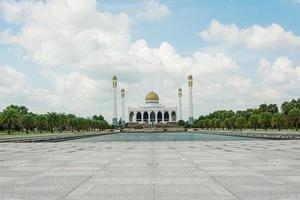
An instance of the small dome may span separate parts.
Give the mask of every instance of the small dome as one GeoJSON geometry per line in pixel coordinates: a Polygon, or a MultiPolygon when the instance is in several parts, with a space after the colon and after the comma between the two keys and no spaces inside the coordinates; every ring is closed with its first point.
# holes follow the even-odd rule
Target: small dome
{"type": "Polygon", "coordinates": [[[117,80],[117,76],[113,76],[112,80],[117,80]]]}
{"type": "Polygon", "coordinates": [[[192,75],[189,75],[188,78],[190,80],[194,79],[193,78],[192,75]]]}
{"type": "Polygon", "coordinates": [[[121,97],[125,97],[125,89],[123,89],[125,88],[121,89],[121,97]]]}
{"type": "Polygon", "coordinates": [[[156,93],[152,91],[153,92],[149,92],[145,97],[145,100],[148,101],[158,101],[159,100],[159,96],[156,94],[158,93],[156,93]]]}
{"type": "Polygon", "coordinates": [[[182,97],[182,89],[180,87],[178,90],[178,96],[181,97],[182,97]]]}

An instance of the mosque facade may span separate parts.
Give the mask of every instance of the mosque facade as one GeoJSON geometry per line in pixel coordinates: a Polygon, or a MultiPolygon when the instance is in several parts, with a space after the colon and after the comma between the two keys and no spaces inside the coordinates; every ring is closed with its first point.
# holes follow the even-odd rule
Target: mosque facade
{"type": "MultiPolygon", "coordinates": [[[[152,91],[146,94],[145,99],[145,103],[139,106],[132,107],[128,107],[127,114],[125,112],[125,89],[123,88],[120,95],[122,100],[121,115],[120,119],[123,126],[130,124],[150,124],[154,125],[159,124],[176,124],[180,120],[182,120],[182,90],[180,87],[178,90],[178,105],[172,106],[167,106],[160,103],[160,97],[156,92],[152,91]]],[[[117,109],[117,77],[113,76],[112,80],[113,94],[113,117],[112,122],[113,126],[118,126],[117,109]]],[[[188,121],[191,125],[193,122],[193,97],[192,93],[193,79],[190,74],[188,77],[189,96],[188,94],[189,102],[189,110],[188,121]]]]}
{"type": "Polygon", "coordinates": [[[134,107],[128,107],[128,122],[152,123],[156,124],[157,123],[174,122],[178,122],[177,111],[177,106],[175,106],[169,107],[159,103],[159,98],[158,94],[152,91],[145,96],[145,104],[140,106],[134,107]]]}

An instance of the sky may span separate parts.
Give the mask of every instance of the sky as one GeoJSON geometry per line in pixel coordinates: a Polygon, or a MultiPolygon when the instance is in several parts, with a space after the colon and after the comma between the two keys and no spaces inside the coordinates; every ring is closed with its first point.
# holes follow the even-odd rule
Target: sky
{"type": "MultiPolygon", "coordinates": [[[[222,109],[242,110],[251,107],[256,107],[263,102],[280,104],[293,98],[300,98],[300,0],[220,0],[216,1],[204,0],[195,1],[163,0],[52,0],[46,1],[30,0],[26,1],[0,0],[0,110],[11,104],[26,105],[32,112],[41,113],[51,111],[71,113],[81,116],[104,115],[109,122],[112,117],[112,90],[111,79],[114,74],[118,77],[118,93],[123,87],[126,92],[126,106],[142,105],[146,94],[153,89],[160,97],[160,103],[170,106],[178,104],[177,89],[183,88],[183,117],[187,120],[188,106],[188,93],[187,76],[192,73],[194,80],[194,117],[222,109]]],[[[118,94],[118,114],[120,116],[121,98],[118,94]]]]}

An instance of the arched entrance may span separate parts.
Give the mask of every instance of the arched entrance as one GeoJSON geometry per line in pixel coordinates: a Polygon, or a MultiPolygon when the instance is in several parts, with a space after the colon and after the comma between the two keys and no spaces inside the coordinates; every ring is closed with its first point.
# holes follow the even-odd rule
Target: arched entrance
{"type": "Polygon", "coordinates": [[[129,117],[129,121],[132,122],[133,122],[134,113],[132,112],[130,112],[129,117]]]}
{"type": "Polygon", "coordinates": [[[161,122],[162,120],[162,112],[160,110],[157,114],[157,122],[161,122]]]}
{"type": "Polygon", "coordinates": [[[172,122],[176,122],[176,115],[175,111],[172,111],[171,116],[171,120],[172,122]]]}
{"type": "Polygon", "coordinates": [[[148,122],[148,120],[149,116],[147,111],[145,111],[143,115],[143,122],[148,122]]]}
{"type": "Polygon", "coordinates": [[[164,120],[165,122],[169,122],[169,113],[166,111],[164,114],[164,120]]]}
{"type": "Polygon", "coordinates": [[[137,112],[136,116],[136,120],[137,122],[141,122],[142,120],[142,116],[140,112],[137,112]]]}
{"type": "Polygon", "coordinates": [[[150,114],[150,122],[155,122],[155,113],[152,111],[150,114]]]}

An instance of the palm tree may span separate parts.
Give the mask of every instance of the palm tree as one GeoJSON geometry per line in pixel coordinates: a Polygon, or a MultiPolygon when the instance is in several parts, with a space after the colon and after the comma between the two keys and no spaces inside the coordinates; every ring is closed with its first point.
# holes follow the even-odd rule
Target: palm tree
{"type": "Polygon", "coordinates": [[[295,109],[291,109],[288,114],[288,118],[289,122],[292,126],[293,127],[297,130],[296,131],[298,130],[298,126],[300,123],[300,109],[294,108],[295,109]]]}
{"type": "Polygon", "coordinates": [[[48,124],[48,118],[44,115],[39,115],[35,117],[35,125],[40,132],[41,134],[43,129],[44,130],[47,128],[48,124]]]}
{"type": "Polygon", "coordinates": [[[236,126],[235,125],[236,118],[237,117],[234,116],[230,117],[228,123],[229,121],[229,126],[235,130],[236,126]]]}
{"type": "Polygon", "coordinates": [[[241,116],[239,117],[237,117],[235,121],[235,126],[241,130],[244,128],[247,122],[245,118],[241,116]]]}
{"type": "Polygon", "coordinates": [[[22,127],[26,130],[26,134],[28,134],[29,130],[33,128],[34,126],[34,119],[32,114],[26,114],[27,115],[23,115],[21,118],[21,123],[22,127]]]}
{"type": "Polygon", "coordinates": [[[78,130],[79,123],[78,119],[74,117],[74,118],[69,119],[69,125],[71,129],[72,132],[74,132],[74,130],[78,130]]]}
{"type": "Polygon", "coordinates": [[[275,113],[272,118],[271,123],[272,127],[274,128],[278,128],[279,132],[283,126],[285,122],[285,118],[283,114],[281,113],[275,113]]]}
{"type": "Polygon", "coordinates": [[[53,133],[55,128],[56,128],[59,123],[59,118],[57,113],[55,112],[48,112],[47,115],[49,127],[52,133],[53,133]]]}
{"type": "Polygon", "coordinates": [[[254,114],[250,116],[249,119],[249,125],[252,129],[253,127],[255,131],[256,130],[259,124],[259,119],[258,115],[254,114]]]}
{"type": "Polygon", "coordinates": [[[11,108],[7,109],[5,109],[1,114],[0,119],[1,123],[3,126],[3,127],[8,129],[8,134],[10,134],[12,129],[19,125],[20,116],[19,112],[15,109],[11,108]]]}
{"type": "Polygon", "coordinates": [[[65,113],[59,113],[58,116],[58,124],[59,130],[62,134],[62,131],[66,129],[67,123],[68,123],[67,116],[65,113]]]}
{"type": "Polygon", "coordinates": [[[268,112],[262,112],[264,113],[260,113],[259,118],[258,120],[261,126],[264,127],[265,130],[267,130],[267,129],[270,125],[272,117],[272,114],[268,112]]]}

